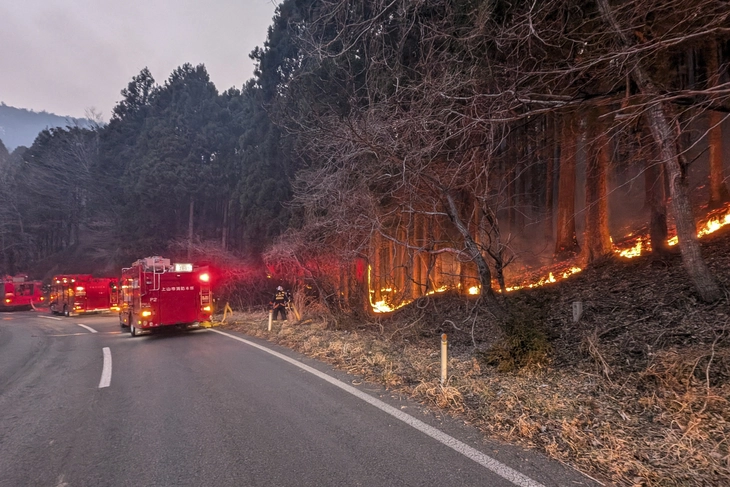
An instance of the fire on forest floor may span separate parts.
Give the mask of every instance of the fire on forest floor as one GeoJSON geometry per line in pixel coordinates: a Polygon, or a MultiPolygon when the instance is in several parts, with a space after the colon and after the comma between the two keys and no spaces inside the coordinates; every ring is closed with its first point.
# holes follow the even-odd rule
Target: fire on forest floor
{"type": "Polygon", "coordinates": [[[236,314],[226,327],[276,342],[437,408],[444,410],[480,428],[487,436],[540,451],[609,484],[625,486],[687,486],[730,485],[730,231],[724,229],[702,239],[702,252],[727,295],[720,303],[704,304],[698,299],[682,267],[678,252],[660,261],[644,255],[627,261],[618,259],[587,269],[567,280],[507,295],[509,307],[538,310],[539,324],[549,343],[548,359],[517,371],[501,372],[483,360],[484,352],[499,342],[502,333],[472,299],[448,294],[427,297],[388,316],[374,316],[367,322],[326,322],[311,309],[300,323],[275,324],[269,333],[265,313],[236,314]],[[443,387],[440,383],[439,345],[442,332],[449,335],[449,379],[443,387]],[[582,301],[584,312],[579,321],[573,322],[572,303],[582,301]]]}
{"type": "MultiPolygon", "coordinates": [[[[544,266],[536,269],[527,267],[523,267],[515,270],[510,269],[508,283],[503,290],[509,293],[526,289],[532,289],[556,283],[560,280],[567,279],[584,270],[574,262],[558,262],[551,266],[544,266]]],[[[648,227],[643,227],[628,234],[616,242],[611,240],[615,256],[625,259],[632,259],[651,253],[652,246],[648,227]]],[[[705,216],[697,222],[697,237],[702,238],[718,231],[730,224],[730,203],[722,207],[706,212],[705,216]]],[[[391,313],[406,306],[411,303],[411,298],[395,303],[391,302],[391,298],[402,299],[397,290],[391,287],[380,290],[383,299],[377,301],[373,301],[374,290],[371,283],[371,275],[372,269],[368,266],[368,287],[370,291],[370,305],[375,313],[391,313]]],[[[444,285],[437,289],[429,291],[429,295],[447,292],[459,292],[474,295],[480,294],[481,290],[478,285],[473,286],[466,290],[444,285]]],[[[666,243],[667,247],[672,247],[678,245],[678,238],[675,229],[671,229],[670,236],[666,243]]],[[[493,283],[494,288],[498,288],[498,282],[494,278],[493,283]]]]}

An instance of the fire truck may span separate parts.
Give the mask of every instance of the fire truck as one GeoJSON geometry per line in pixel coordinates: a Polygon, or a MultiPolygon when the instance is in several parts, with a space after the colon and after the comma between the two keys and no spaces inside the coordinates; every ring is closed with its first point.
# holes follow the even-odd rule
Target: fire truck
{"type": "Polygon", "coordinates": [[[42,281],[30,281],[27,275],[19,275],[15,276],[4,276],[0,282],[0,295],[2,295],[2,302],[0,302],[0,310],[5,311],[14,311],[29,310],[33,309],[34,304],[40,304],[44,301],[42,281]]]}
{"type": "Polygon", "coordinates": [[[159,256],[154,256],[135,261],[131,267],[122,269],[122,275],[120,283],[120,325],[124,328],[128,327],[132,336],[137,336],[144,332],[149,332],[172,327],[184,329],[197,328],[203,323],[210,321],[213,306],[210,282],[210,273],[207,266],[200,266],[189,263],[171,263],[171,259],[166,259],[159,256]]]}
{"type": "Polygon", "coordinates": [[[118,311],[119,294],[118,289],[118,277],[95,277],[89,274],[69,274],[54,276],[51,283],[51,289],[49,303],[51,313],[67,316],[90,313],[101,313],[118,311]]]}

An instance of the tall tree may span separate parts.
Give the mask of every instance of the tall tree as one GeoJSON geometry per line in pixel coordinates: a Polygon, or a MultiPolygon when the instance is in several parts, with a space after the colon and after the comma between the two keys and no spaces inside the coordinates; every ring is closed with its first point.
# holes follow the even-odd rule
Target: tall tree
{"type": "Polygon", "coordinates": [[[559,185],[558,190],[557,231],[555,252],[557,259],[563,259],[574,256],[580,249],[577,241],[575,217],[576,160],[576,148],[578,133],[574,114],[570,113],[564,115],[560,148],[559,185]]]}
{"type": "MultiPolygon", "coordinates": [[[[730,193],[725,181],[724,170],[722,124],[726,117],[720,112],[721,104],[718,96],[709,96],[711,105],[708,111],[709,134],[708,138],[709,150],[709,185],[710,193],[709,208],[717,208],[722,206],[730,200],[730,193]]],[[[705,51],[707,59],[707,77],[708,91],[713,92],[719,88],[721,72],[718,59],[720,55],[717,40],[713,37],[707,44],[705,51]]]]}
{"type": "Polygon", "coordinates": [[[136,157],[127,164],[123,180],[127,197],[126,218],[130,223],[126,228],[137,228],[134,234],[137,238],[145,237],[148,250],[163,247],[176,238],[188,238],[188,245],[193,243],[189,240],[194,233],[195,222],[202,220],[196,217],[198,204],[206,201],[206,196],[214,191],[214,166],[218,164],[215,125],[219,113],[218,94],[204,67],[186,64],[173,71],[163,86],[153,92],[149,101],[150,107],[134,150],[136,157]]]}
{"type": "Polygon", "coordinates": [[[668,250],[667,238],[668,236],[667,219],[667,215],[664,172],[661,163],[647,157],[644,178],[645,176],[645,184],[646,198],[650,213],[649,232],[652,249],[652,253],[656,256],[661,257],[667,254],[668,250]]]}
{"type": "Polygon", "coordinates": [[[1,139],[0,140],[0,170],[1,170],[3,166],[8,160],[10,156],[10,155],[6,147],[1,139]]]}
{"type": "Polygon", "coordinates": [[[591,110],[588,119],[589,141],[586,159],[585,234],[582,250],[585,263],[589,264],[612,255],[612,245],[609,232],[608,219],[607,175],[610,151],[608,138],[600,116],[605,111],[598,107],[591,110]]]}
{"type": "MultiPolygon", "coordinates": [[[[642,94],[649,100],[645,112],[645,116],[667,174],[672,197],[671,204],[674,214],[684,266],[693,282],[702,300],[710,302],[720,299],[722,295],[721,290],[702,257],[697,239],[696,228],[687,189],[686,174],[677,146],[679,142],[678,124],[671,125],[673,111],[671,105],[663,100],[657,86],[650,76],[646,67],[641,59],[632,56],[627,58],[631,68],[630,74],[642,94]]],[[[614,10],[607,0],[597,0],[601,16],[610,31],[622,48],[630,51],[636,48],[636,42],[629,37],[625,26],[621,24],[614,10]]],[[[678,8],[681,15],[687,12],[681,5],[673,5],[678,8]]],[[[710,16],[713,12],[702,12],[710,16]]],[[[727,20],[727,10],[725,16],[727,20]]]]}

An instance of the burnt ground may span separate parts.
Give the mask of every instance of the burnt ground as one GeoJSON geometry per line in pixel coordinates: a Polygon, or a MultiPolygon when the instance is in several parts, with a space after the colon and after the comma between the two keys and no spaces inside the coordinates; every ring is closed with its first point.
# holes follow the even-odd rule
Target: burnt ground
{"type": "Polygon", "coordinates": [[[609,485],[636,486],[730,486],[730,228],[702,238],[702,252],[726,296],[712,305],[699,300],[676,252],[659,261],[650,256],[605,262],[552,285],[508,294],[507,305],[514,317],[509,323],[509,335],[496,325],[490,311],[462,297],[446,295],[423,299],[387,317],[358,322],[319,319],[315,309],[308,309],[302,322],[276,326],[272,332],[267,332],[265,315],[238,314],[226,326],[285,345],[449,413],[479,427],[487,436],[541,451],[609,485]],[[445,385],[440,385],[439,349],[442,332],[449,337],[449,377],[445,385]],[[583,316],[574,322],[573,302],[583,303],[583,316]]]}

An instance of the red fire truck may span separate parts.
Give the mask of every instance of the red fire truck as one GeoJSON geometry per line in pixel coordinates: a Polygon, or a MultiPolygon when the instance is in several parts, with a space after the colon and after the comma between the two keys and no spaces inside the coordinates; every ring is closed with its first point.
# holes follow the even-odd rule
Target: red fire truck
{"type": "Polygon", "coordinates": [[[0,302],[0,310],[5,311],[12,311],[29,310],[33,308],[34,304],[42,304],[44,299],[41,281],[30,281],[27,275],[18,275],[16,276],[5,276],[0,281],[0,295],[2,295],[2,302],[0,302]]]}
{"type": "Polygon", "coordinates": [[[66,316],[89,313],[98,313],[118,311],[118,277],[94,277],[89,274],[54,275],[51,284],[51,290],[49,302],[50,309],[53,314],[62,314],[66,316]]]}
{"type": "Polygon", "coordinates": [[[120,286],[120,326],[129,327],[132,337],[146,331],[150,332],[168,327],[176,327],[186,329],[199,327],[201,323],[210,321],[212,310],[212,295],[210,285],[210,273],[207,266],[199,266],[188,263],[178,263],[172,264],[170,260],[157,256],[137,260],[130,268],[123,268],[120,286]]]}

